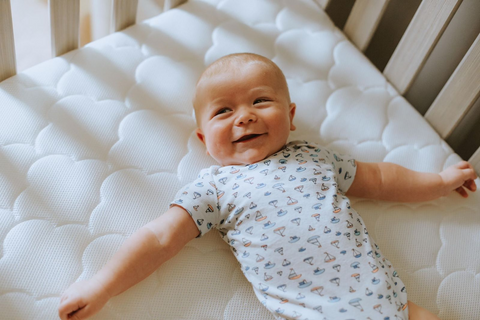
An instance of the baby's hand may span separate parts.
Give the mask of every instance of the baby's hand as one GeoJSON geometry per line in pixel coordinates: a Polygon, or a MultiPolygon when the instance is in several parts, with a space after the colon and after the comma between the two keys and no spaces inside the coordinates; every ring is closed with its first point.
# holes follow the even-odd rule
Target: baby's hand
{"type": "Polygon", "coordinates": [[[471,164],[466,161],[463,161],[458,163],[447,168],[439,174],[443,180],[444,185],[447,195],[454,190],[459,193],[462,197],[467,198],[468,194],[463,187],[467,188],[471,191],[476,191],[476,185],[474,181],[477,177],[476,173],[471,164]]]}
{"type": "Polygon", "coordinates": [[[63,320],[71,319],[76,320],[86,319],[99,312],[110,298],[107,293],[95,279],[88,280],[74,283],[62,294],[58,311],[59,313],[59,317],[63,320]]]}

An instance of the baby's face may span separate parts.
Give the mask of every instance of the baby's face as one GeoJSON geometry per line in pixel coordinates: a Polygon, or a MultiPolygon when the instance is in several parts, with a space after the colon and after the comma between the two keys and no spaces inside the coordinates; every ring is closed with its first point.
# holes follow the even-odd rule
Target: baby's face
{"type": "Polygon", "coordinates": [[[281,149],[287,141],[290,130],[296,130],[292,122],[295,114],[295,104],[289,102],[286,85],[276,77],[274,72],[264,65],[256,63],[249,63],[234,71],[220,71],[209,77],[202,79],[197,86],[195,102],[198,123],[197,136],[205,145],[208,153],[221,165],[248,164],[260,161],[281,149]]]}

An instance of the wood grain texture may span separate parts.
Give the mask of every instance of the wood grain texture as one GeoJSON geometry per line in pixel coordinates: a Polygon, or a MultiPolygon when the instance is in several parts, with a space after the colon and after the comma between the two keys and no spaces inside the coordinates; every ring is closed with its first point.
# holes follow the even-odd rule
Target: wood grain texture
{"type": "Polygon", "coordinates": [[[12,19],[11,12],[10,0],[0,0],[0,82],[16,74],[16,66],[15,51],[13,29],[12,19]]]}
{"type": "Polygon", "coordinates": [[[355,45],[362,51],[366,49],[379,23],[388,4],[389,0],[357,0],[354,5],[346,23],[344,28],[344,32],[355,45]]]}
{"type": "Polygon", "coordinates": [[[56,57],[78,48],[79,44],[79,27],[80,5],[79,0],[49,0],[49,6],[51,30],[52,56],[56,57]]]}
{"type": "Polygon", "coordinates": [[[116,32],[124,29],[136,23],[137,8],[138,6],[138,0],[113,0],[112,21],[112,32],[116,32]]]}
{"type": "Polygon", "coordinates": [[[447,82],[430,107],[425,115],[426,119],[444,139],[448,138],[461,120],[474,104],[480,95],[480,34],[474,42],[447,82]]]}
{"type": "Polygon", "coordinates": [[[416,76],[423,66],[426,60],[456,11],[462,0],[423,0],[394,52],[385,69],[384,74],[391,83],[396,87],[400,94],[404,94],[409,88],[416,76]]]}

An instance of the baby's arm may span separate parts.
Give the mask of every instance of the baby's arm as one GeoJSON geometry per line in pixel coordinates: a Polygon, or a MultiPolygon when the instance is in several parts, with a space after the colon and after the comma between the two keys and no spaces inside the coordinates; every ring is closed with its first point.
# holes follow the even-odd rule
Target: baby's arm
{"type": "Polygon", "coordinates": [[[72,284],[62,295],[59,308],[59,315],[62,320],[69,319],[81,320],[90,317],[102,309],[109,299],[123,292],[152,274],[161,264],[174,256],[192,239],[200,233],[194,221],[185,210],[177,206],[173,206],[160,217],[137,230],[132,236],[127,239],[118,251],[97,274],[88,280],[72,284]]]}
{"type": "Polygon", "coordinates": [[[473,180],[477,178],[475,171],[469,163],[465,161],[460,162],[447,168],[439,174],[413,171],[396,164],[386,162],[376,163],[367,163],[356,161],[357,168],[353,183],[348,190],[346,195],[375,199],[392,201],[411,202],[427,201],[436,199],[449,194],[454,190],[464,197],[469,197],[463,187],[472,191],[476,191],[476,185],[473,180]]]}

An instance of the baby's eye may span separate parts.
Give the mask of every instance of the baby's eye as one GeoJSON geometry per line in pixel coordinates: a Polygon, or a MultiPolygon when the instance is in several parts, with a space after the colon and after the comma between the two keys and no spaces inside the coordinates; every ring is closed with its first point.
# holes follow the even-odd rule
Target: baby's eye
{"type": "Polygon", "coordinates": [[[267,99],[263,98],[258,98],[257,100],[256,98],[253,104],[261,103],[264,102],[268,101],[267,99]]]}
{"type": "Polygon", "coordinates": [[[228,108],[222,108],[218,110],[215,114],[215,116],[218,115],[226,113],[232,110],[228,108]]]}

